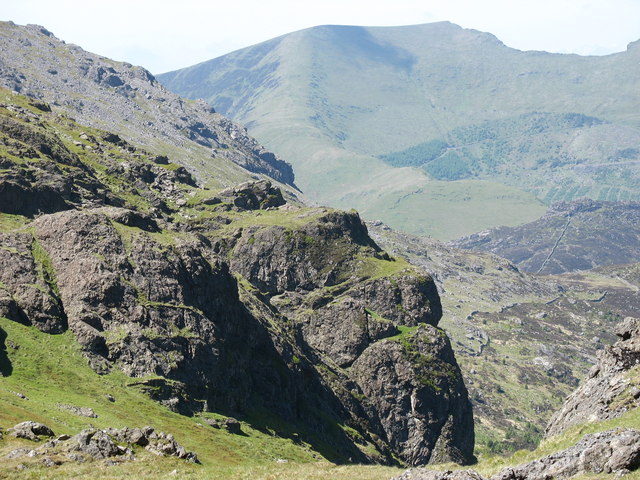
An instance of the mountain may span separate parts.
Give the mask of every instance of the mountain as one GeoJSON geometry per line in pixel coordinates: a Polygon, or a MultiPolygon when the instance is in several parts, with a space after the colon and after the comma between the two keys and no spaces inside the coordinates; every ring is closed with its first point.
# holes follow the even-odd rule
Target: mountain
{"type": "Polygon", "coordinates": [[[512,261],[521,269],[529,272],[554,274],[584,270],[607,265],[633,263],[640,261],[639,251],[640,245],[640,202],[601,202],[584,199],[571,202],[561,202],[553,205],[541,219],[516,227],[499,227],[456,240],[451,244],[460,248],[496,253],[512,261]]]}
{"type": "Polygon", "coordinates": [[[165,90],[141,69],[103,59],[57,40],[42,27],[3,24],[2,49],[32,49],[23,59],[15,52],[3,58],[2,79],[17,78],[12,91],[0,89],[0,455],[10,460],[11,473],[30,475],[34,469],[60,467],[74,473],[101,458],[135,472],[130,462],[147,450],[203,462],[213,471],[245,460],[268,466],[274,459],[412,465],[450,461],[466,464],[474,460],[473,412],[464,381],[446,333],[437,327],[443,312],[433,279],[399,258],[390,257],[371,238],[357,213],[302,205],[293,186],[290,167],[243,133],[242,129],[201,105],[196,108],[165,90]],[[36,451],[22,446],[53,431],[65,433],[36,451]],[[142,120],[166,103],[180,106],[160,114],[156,131],[142,120]],[[195,119],[203,123],[191,141],[181,127],[195,119]],[[97,78],[77,66],[87,62],[97,64],[97,78]],[[164,100],[145,104],[145,97],[162,94],[164,100]],[[143,72],[142,85],[129,74],[143,72]]]}
{"type": "Polygon", "coordinates": [[[188,68],[157,76],[168,88],[190,98],[202,98],[232,118],[245,124],[253,135],[293,164],[300,187],[316,202],[357,209],[368,219],[380,219],[392,227],[416,234],[428,234],[441,239],[451,239],[499,225],[516,225],[536,220],[550,203],[585,196],[597,200],[638,200],[640,120],[636,95],[640,50],[637,43],[629,45],[628,51],[598,58],[513,50],[491,35],[443,22],[405,27],[320,26],[285,35],[188,68]]]}
{"type": "Polygon", "coordinates": [[[63,111],[84,125],[112,131],[155,154],[169,157],[190,170],[201,183],[220,188],[251,179],[249,172],[266,175],[285,184],[293,185],[293,174],[291,166],[266,150],[247,134],[244,129],[218,114],[209,106],[202,102],[189,102],[168,91],[144,68],[114,61],[85,51],[75,45],[65,43],[41,26],[31,25],[24,27],[8,22],[0,22],[0,42],[4,48],[0,62],[0,85],[14,91],[47,102],[55,111],[63,111]]]}

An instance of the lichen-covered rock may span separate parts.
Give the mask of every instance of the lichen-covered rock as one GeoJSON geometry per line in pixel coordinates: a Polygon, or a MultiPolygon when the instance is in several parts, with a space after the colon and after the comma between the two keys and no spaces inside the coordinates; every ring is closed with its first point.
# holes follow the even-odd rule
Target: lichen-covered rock
{"type": "Polygon", "coordinates": [[[29,440],[36,441],[40,441],[40,436],[51,437],[55,435],[53,431],[50,428],[43,424],[31,421],[26,421],[16,425],[7,431],[16,438],[23,438],[29,440]]]}
{"type": "Polygon", "coordinates": [[[616,327],[616,333],[621,340],[599,352],[598,362],[589,372],[587,378],[565,401],[561,409],[554,414],[547,427],[545,433],[546,437],[557,435],[571,426],[587,422],[600,421],[617,417],[630,409],[640,407],[640,380],[637,373],[637,368],[640,364],[640,319],[628,317],[616,327]]]}
{"type": "Polygon", "coordinates": [[[424,325],[399,340],[389,339],[374,343],[365,350],[351,367],[351,374],[367,399],[367,403],[380,421],[386,438],[393,449],[403,460],[412,465],[451,461],[464,464],[472,463],[474,442],[472,411],[462,377],[445,333],[431,326],[424,325]]]}

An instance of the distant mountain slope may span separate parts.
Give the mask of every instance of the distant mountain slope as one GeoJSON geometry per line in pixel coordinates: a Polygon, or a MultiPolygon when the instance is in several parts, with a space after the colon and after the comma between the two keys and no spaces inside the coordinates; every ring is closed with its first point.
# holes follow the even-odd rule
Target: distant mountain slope
{"type": "Polygon", "coordinates": [[[456,247],[496,253],[512,261],[520,268],[528,272],[553,274],[591,269],[600,266],[640,262],[640,202],[599,202],[588,200],[569,202],[555,204],[544,217],[534,222],[516,227],[501,227],[471,235],[453,242],[456,247]]]}
{"type": "Polygon", "coordinates": [[[201,182],[212,182],[213,186],[225,186],[251,178],[250,172],[267,175],[285,184],[294,184],[291,166],[266,150],[247,134],[244,129],[216,112],[206,103],[186,101],[167,90],[144,68],[114,61],[86,51],[75,45],[64,43],[44,28],[36,25],[19,26],[9,22],[0,22],[0,85],[25,95],[45,101],[56,111],[66,113],[90,126],[116,131],[124,138],[144,146],[153,153],[166,155],[195,173],[201,182]]]}
{"type": "Polygon", "coordinates": [[[204,98],[222,112],[247,125],[251,133],[294,165],[299,185],[313,200],[359,209],[366,217],[383,219],[389,226],[448,239],[492,226],[521,224],[541,216],[545,203],[576,198],[582,195],[613,200],[638,199],[640,168],[637,149],[640,123],[638,83],[640,76],[640,45],[632,43],[626,52],[598,58],[522,51],[506,47],[493,36],[444,22],[406,27],[372,27],[322,26],[296,32],[185,69],[157,76],[169,88],[191,98],[204,98]],[[435,156],[428,147],[417,161],[406,163],[389,161],[400,152],[419,145],[431,147],[445,145],[435,156]]]}

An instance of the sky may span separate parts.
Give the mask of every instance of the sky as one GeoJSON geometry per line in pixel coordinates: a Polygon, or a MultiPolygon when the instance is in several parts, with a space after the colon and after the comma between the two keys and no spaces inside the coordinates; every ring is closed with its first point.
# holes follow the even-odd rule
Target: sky
{"type": "Polygon", "coordinates": [[[117,60],[143,66],[155,74],[189,66],[274,37],[312,26],[327,24],[378,26],[412,25],[447,20],[464,27],[492,33],[508,46],[522,50],[538,50],[586,55],[603,55],[626,50],[627,43],[640,39],[640,0],[302,0],[89,0],[0,0],[0,20],[11,20],[18,24],[34,23],[44,26],[62,40],[79,45],[86,50],[117,60]]]}

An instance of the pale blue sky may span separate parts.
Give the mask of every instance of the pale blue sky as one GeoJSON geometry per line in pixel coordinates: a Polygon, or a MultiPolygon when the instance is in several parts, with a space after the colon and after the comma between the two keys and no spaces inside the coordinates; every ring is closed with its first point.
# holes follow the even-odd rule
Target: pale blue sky
{"type": "Polygon", "coordinates": [[[375,26],[405,25],[447,20],[462,26],[492,33],[508,46],[524,50],[540,50],[587,55],[601,55],[624,50],[629,42],[640,39],[640,0],[399,0],[387,1],[365,0],[179,0],[113,0],[100,2],[71,0],[0,0],[0,20],[12,20],[17,24],[35,23],[43,25],[61,39],[107,57],[144,66],[155,74],[191,65],[286,33],[320,24],[341,24],[375,26]]]}

